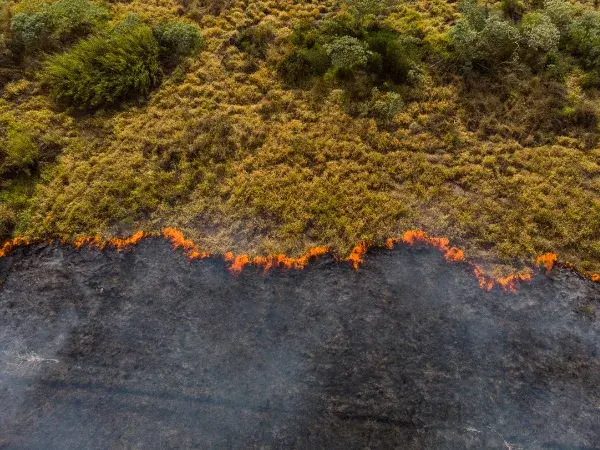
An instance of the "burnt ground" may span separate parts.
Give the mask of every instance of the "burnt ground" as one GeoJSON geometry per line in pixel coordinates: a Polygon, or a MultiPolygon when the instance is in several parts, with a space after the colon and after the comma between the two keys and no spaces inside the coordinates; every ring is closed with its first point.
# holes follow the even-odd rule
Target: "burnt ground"
{"type": "Polygon", "coordinates": [[[42,448],[289,447],[312,448],[600,448],[600,291],[597,285],[563,269],[539,276],[515,295],[481,290],[465,266],[446,264],[436,250],[405,248],[372,251],[359,272],[325,257],[302,271],[262,273],[252,268],[233,278],[223,262],[214,260],[191,262],[160,240],[147,240],[130,252],[80,250],[58,247],[31,247],[0,261],[0,429],[0,448],[42,448]]]}

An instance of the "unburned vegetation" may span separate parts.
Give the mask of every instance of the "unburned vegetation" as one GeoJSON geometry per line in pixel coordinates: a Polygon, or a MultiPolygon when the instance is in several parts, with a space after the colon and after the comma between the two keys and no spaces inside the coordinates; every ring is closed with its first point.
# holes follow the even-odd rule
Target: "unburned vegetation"
{"type": "Polygon", "coordinates": [[[313,245],[329,245],[343,255],[359,240],[380,240],[419,227],[434,235],[447,236],[471,258],[492,265],[512,266],[529,263],[537,253],[554,252],[586,271],[600,272],[600,149],[598,141],[598,70],[596,53],[600,51],[600,17],[593,5],[556,0],[533,3],[506,1],[486,5],[473,2],[364,0],[295,2],[281,0],[257,1],[142,0],[70,3],[83,11],[81,24],[58,20],[61,1],[4,1],[1,24],[0,169],[2,173],[0,227],[4,238],[18,234],[47,238],[93,234],[112,235],[176,225],[207,251],[298,254],[313,245]],[[19,52],[25,38],[38,43],[19,52]]]}

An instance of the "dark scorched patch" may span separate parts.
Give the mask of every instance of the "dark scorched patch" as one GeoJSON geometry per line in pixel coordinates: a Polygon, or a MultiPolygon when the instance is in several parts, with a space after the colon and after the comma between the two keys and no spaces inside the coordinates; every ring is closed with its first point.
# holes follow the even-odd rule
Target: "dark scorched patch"
{"type": "Polygon", "coordinates": [[[532,448],[597,448],[600,442],[600,293],[596,285],[568,271],[556,270],[550,277],[538,276],[515,295],[480,290],[475,279],[460,265],[447,265],[435,250],[403,248],[373,251],[359,272],[324,257],[303,271],[272,271],[266,276],[252,267],[234,278],[222,262],[213,260],[189,262],[162,240],[147,240],[131,252],[122,253],[40,246],[20,250],[0,263],[0,446],[12,448],[203,447],[402,448],[505,448],[510,445],[532,448]]]}

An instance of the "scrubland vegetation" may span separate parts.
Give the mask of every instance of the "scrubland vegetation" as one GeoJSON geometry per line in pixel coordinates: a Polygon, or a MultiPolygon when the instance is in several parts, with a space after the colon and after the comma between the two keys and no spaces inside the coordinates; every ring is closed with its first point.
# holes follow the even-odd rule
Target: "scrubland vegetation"
{"type": "Polygon", "coordinates": [[[0,234],[39,237],[71,237],[82,234],[120,235],[134,230],[178,226],[207,251],[299,254],[312,245],[330,245],[343,255],[359,240],[383,240],[410,228],[421,228],[434,235],[447,236],[471,258],[494,266],[529,264],[536,253],[555,252],[582,270],[600,272],[600,161],[598,106],[600,82],[600,14],[594,4],[561,0],[504,0],[494,3],[405,0],[294,1],[290,0],[133,0],[116,2],[76,0],[3,0],[0,13],[0,234]]]}

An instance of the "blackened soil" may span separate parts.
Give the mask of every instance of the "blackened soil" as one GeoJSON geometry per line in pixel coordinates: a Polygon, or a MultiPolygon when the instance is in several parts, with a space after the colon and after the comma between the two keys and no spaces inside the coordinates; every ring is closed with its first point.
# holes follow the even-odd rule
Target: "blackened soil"
{"type": "Polygon", "coordinates": [[[600,294],[597,285],[561,269],[522,287],[517,295],[483,292],[465,266],[446,264],[437,252],[423,248],[373,251],[359,272],[325,258],[301,272],[273,271],[266,276],[252,268],[233,278],[220,260],[189,262],[162,240],[150,240],[128,253],[49,247],[27,248],[0,262],[0,442],[8,448],[117,448],[214,447],[389,448],[600,448],[600,294]]]}

